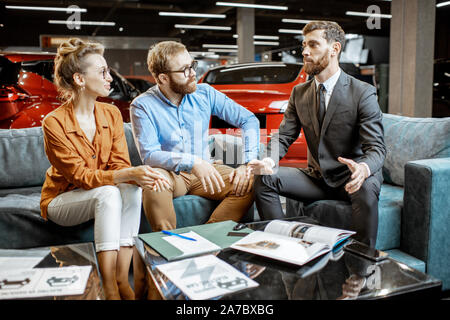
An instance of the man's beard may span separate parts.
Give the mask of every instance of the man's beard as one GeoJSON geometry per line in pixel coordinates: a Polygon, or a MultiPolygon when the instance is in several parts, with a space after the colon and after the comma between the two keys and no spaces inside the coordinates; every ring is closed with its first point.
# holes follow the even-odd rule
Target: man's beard
{"type": "Polygon", "coordinates": [[[172,91],[178,94],[183,94],[181,95],[189,94],[195,92],[196,88],[196,79],[195,77],[191,77],[188,83],[183,84],[177,83],[171,76],[170,78],[170,87],[172,91]]]}
{"type": "Polygon", "coordinates": [[[328,54],[329,50],[327,50],[321,58],[319,58],[318,62],[309,62],[304,64],[304,69],[307,74],[311,76],[314,76],[319,74],[329,65],[329,61],[328,54]]]}

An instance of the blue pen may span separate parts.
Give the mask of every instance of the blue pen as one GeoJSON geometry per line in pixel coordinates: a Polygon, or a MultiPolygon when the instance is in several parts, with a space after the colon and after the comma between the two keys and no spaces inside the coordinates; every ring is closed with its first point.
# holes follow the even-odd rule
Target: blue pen
{"type": "Polygon", "coordinates": [[[184,239],[193,241],[197,241],[198,240],[188,237],[178,234],[168,231],[164,230],[162,230],[162,234],[163,233],[168,235],[177,236],[184,239]]]}

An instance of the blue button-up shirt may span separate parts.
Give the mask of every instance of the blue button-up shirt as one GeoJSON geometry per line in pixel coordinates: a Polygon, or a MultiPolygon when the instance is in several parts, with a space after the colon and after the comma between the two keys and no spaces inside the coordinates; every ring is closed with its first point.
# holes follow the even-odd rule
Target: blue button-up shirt
{"type": "Polygon", "coordinates": [[[210,117],[214,115],[243,131],[244,161],[247,162],[257,158],[259,150],[259,122],[255,115],[226,96],[207,84],[197,84],[197,91],[184,96],[179,106],[177,106],[168,100],[156,85],[133,100],[130,111],[134,137],[142,162],[147,165],[163,168],[170,171],[178,172],[182,171],[191,172],[196,157],[211,162],[208,140],[208,136],[210,117]]]}

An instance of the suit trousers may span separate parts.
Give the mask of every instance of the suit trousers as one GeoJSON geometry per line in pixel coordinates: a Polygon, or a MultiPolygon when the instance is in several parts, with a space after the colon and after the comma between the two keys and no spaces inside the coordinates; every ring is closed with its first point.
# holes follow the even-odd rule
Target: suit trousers
{"type": "Polygon", "coordinates": [[[51,201],[48,207],[48,219],[61,226],[74,226],[85,222],[94,219],[94,234],[96,251],[119,250],[119,246],[133,246],[135,242],[133,238],[137,236],[140,224],[142,196],[142,189],[136,185],[123,183],[116,186],[112,185],[108,185],[88,190],[79,188],[60,194],[51,201]]]}
{"type": "Polygon", "coordinates": [[[372,247],[375,247],[378,227],[378,203],[380,190],[381,186],[377,178],[373,176],[368,177],[357,192],[349,194],[344,190],[345,184],[336,188],[328,186],[323,179],[316,179],[307,175],[301,170],[297,168],[280,167],[275,174],[256,176],[254,188],[255,190],[255,201],[258,212],[262,220],[280,219],[284,218],[279,195],[307,203],[313,202],[319,200],[342,200],[351,202],[352,208],[352,229],[357,232],[354,238],[372,247]]]}
{"type": "Polygon", "coordinates": [[[236,196],[233,192],[233,187],[229,180],[229,175],[234,169],[225,165],[213,164],[225,183],[225,187],[221,188],[221,192],[217,192],[216,187],[214,195],[204,191],[201,181],[193,174],[185,172],[180,172],[180,174],[160,168],[153,168],[169,179],[171,189],[159,192],[148,189],[143,189],[143,205],[146,216],[153,231],[176,229],[176,216],[173,203],[173,199],[187,194],[200,196],[212,200],[221,201],[220,203],[212,213],[207,223],[211,223],[229,220],[238,222],[250,208],[254,202],[253,189],[243,196],[236,196]]]}

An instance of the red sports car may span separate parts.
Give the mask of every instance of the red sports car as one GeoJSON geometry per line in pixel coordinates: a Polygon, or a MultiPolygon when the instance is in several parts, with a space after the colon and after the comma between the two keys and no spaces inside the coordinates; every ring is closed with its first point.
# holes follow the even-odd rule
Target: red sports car
{"type": "MultiPolygon", "coordinates": [[[[14,129],[41,126],[42,119],[50,112],[61,105],[56,88],[53,82],[54,60],[55,54],[51,53],[8,53],[4,52],[0,54],[0,129],[14,129]]],[[[129,105],[133,98],[137,96],[140,92],[124,78],[114,70],[111,70],[111,75],[113,79],[111,86],[112,90],[109,96],[98,100],[116,105],[120,109],[124,122],[130,122],[129,109],[129,105]]]]}
{"type": "MultiPolygon", "coordinates": [[[[294,86],[307,80],[308,76],[302,69],[301,63],[265,62],[263,63],[252,63],[221,66],[210,69],[200,78],[199,83],[207,83],[226,95],[255,114],[260,121],[261,133],[261,141],[266,144],[273,133],[278,131],[279,126],[283,118],[283,114],[287,106],[290,95],[294,86]]],[[[302,131],[299,137],[290,147],[287,154],[280,162],[281,166],[305,167],[307,163],[307,145],[302,131]]],[[[210,125],[212,129],[218,129],[223,133],[230,133],[231,125],[213,116],[210,125]]]]}

